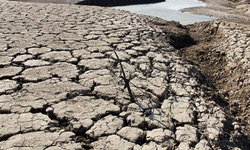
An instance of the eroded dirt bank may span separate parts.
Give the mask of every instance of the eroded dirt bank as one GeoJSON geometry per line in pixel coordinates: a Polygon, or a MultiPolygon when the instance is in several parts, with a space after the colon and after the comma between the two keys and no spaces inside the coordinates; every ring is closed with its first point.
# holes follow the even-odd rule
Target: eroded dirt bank
{"type": "MultiPolygon", "coordinates": [[[[216,21],[214,22],[202,23],[198,23],[194,25],[188,27],[191,38],[192,36],[197,43],[197,44],[187,48],[181,49],[180,54],[181,55],[191,61],[206,74],[209,79],[216,87],[220,95],[222,101],[221,103],[227,111],[227,113],[230,117],[234,123],[235,128],[241,127],[241,132],[245,134],[249,139],[250,127],[249,129],[250,119],[250,88],[249,59],[250,55],[249,42],[249,26],[247,25],[224,21],[216,21]]],[[[245,142],[249,144],[249,141],[245,142]]]]}
{"type": "Polygon", "coordinates": [[[250,75],[249,71],[250,49],[249,45],[250,45],[249,39],[250,35],[249,21],[250,17],[249,14],[250,8],[249,1],[227,1],[223,0],[217,1],[208,0],[207,3],[208,3],[207,7],[201,8],[192,8],[184,10],[200,14],[211,15],[219,18],[217,19],[219,20],[205,23],[197,23],[193,25],[187,26],[189,34],[198,44],[181,50],[181,55],[185,57],[193,62],[206,73],[209,78],[216,86],[220,92],[222,97],[227,104],[228,102],[228,108],[230,115],[234,118],[235,124],[237,124],[243,128],[242,132],[246,134],[249,139],[250,127],[250,75]]]}
{"type": "MultiPolygon", "coordinates": [[[[210,31],[210,23],[187,27],[174,22],[168,22],[158,19],[129,13],[108,8],[86,6],[8,2],[0,0],[0,67],[0,149],[41,149],[45,150],[62,149],[132,149],[136,150],[155,149],[227,149],[238,148],[247,149],[249,142],[242,132],[248,129],[236,123],[228,111],[227,91],[223,92],[218,92],[221,85],[213,81],[214,73],[211,75],[200,66],[187,54],[189,50],[196,55],[195,46],[202,42],[198,35],[204,30],[204,43],[215,40],[214,36],[225,34],[222,32],[218,32],[223,23],[212,22],[210,31]]],[[[229,57],[222,60],[224,64],[231,62],[229,57]]]]}
{"type": "Polygon", "coordinates": [[[213,97],[218,104],[223,107],[224,110],[228,116],[233,126],[228,126],[228,128],[234,128],[241,133],[235,136],[242,136],[241,140],[236,142],[239,144],[245,143],[245,149],[248,149],[250,145],[249,138],[250,128],[250,81],[250,75],[249,70],[250,66],[249,62],[250,54],[249,42],[250,32],[248,24],[242,24],[226,20],[227,19],[218,19],[220,20],[201,23],[197,23],[193,25],[185,26],[180,26],[176,28],[164,25],[159,25],[160,28],[168,35],[170,43],[179,50],[178,53],[181,57],[201,70],[207,78],[207,83],[211,83],[214,89],[218,93],[217,97],[213,97]]]}

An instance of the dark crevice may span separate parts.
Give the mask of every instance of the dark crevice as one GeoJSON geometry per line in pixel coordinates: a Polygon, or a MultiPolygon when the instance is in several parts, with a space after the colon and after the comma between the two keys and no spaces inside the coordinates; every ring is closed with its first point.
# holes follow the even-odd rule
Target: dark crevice
{"type": "Polygon", "coordinates": [[[49,110],[51,111],[46,111],[47,116],[52,120],[55,121],[55,122],[51,124],[51,128],[53,125],[53,127],[57,127],[61,129],[63,128],[64,129],[67,131],[69,131],[69,129],[70,123],[68,118],[64,116],[63,118],[58,118],[53,112],[53,110],[49,110]]]}
{"type": "Polygon", "coordinates": [[[115,95],[111,96],[107,95],[97,94],[92,92],[91,94],[88,94],[88,96],[93,96],[97,99],[102,99],[106,101],[109,101],[115,99],[116,96],[115,95]]]}
{"type": "MultiPolygon", "coordinates": [[[[15,75],[11,76],[6,76],[0,77],[0,80],[7,80],[5,79],[9,80],[13,80],[12,79],[15,75]]],[[[1,69],[1,65],[0,67],[1,69]]]]}
{"type": "Polygon", "coordinates": [[[51,109],[50,111],[46,110],[46,111],[46,115],[52,120],[57,120],[58,121],[57,117],[56,116],[51,109]]]}
{"type": "MultiPolygon", "coordinates": [[[[162,42],[167,43],[168,43],[176,49],[179,49],[177,50],[184,48],[189,47],[198,43],[196,41],[189,33],[189,31],[187,27],[180,24],[180,23],[173,21],[166,21],[158,19],[153,19],[155,20],[151,20],[148,22],[154,25],[157,25],[165,34],[165,41],[162,42]]],[[[158,38],[158,40],[160,40],[164,39],[164,37],[161,39],[158,38]]]]}
{"type": "Polygon", "coordinates": [[[11,111],[10,110],[0,109],[0,114],[11,114],[11,111]]]}
{"type": "Polygon", "coordinates": [[[130,124],[127,120],[127,117],[124,117],[123,120],[123,124],[124,122],[123,127],[130,126],[130,124]]]}
{"type": "Polygon", "coordinates": [[[146,136],[145,134],[143,137],[135,142],[135,144],[141,145],[141,146],[146,143],[147,143],[146,136]]]}
{"type": "Polygon", "coordinates": [[[75,83],[79,83],[79,75],[77,75],[69,80],[71,80],[71,81],[75,83]]]}
{"type": "Polygon", "coordinates": [[[95,122],[96,122],[102,119],[102,118],[106,118],[105,117],[110,115],[119,117],[119,115],[120,111],[118,112],[106,112],[105,114],[101,114],[94,117],[96,118],[90,118],[95,122]]]}
{"type": "Polygon", "coordinates": [[[215,101],[215,102],[221,106],[221,107],[225,109],[226,108],[228,107],[229,103],[226,101],[224,99],[221,95],[222,94],[217,93],[219,94],[213,94],[211,98],[211,100],[215,101]]]}
{"type": "MultiPolygon", "coordinates": [[[[89,142],[85,142],[89,140],[88,139],[81,137],[79,139],[83,138],[85,140],[78,141],[80,140],[75,140],[78,142],[84,143],[82,144],[82,148],[87,149],[85,150],[90,150],[94,149],[94,146],[88,143],[91,143],[89,142]]],[[[78,137],[77,136],[77,138],[78,138],[78,137]]]]}
{"type": "MultiPolygon", "coordinates": [[[[93,93],[94,90],[97,85],[97,83],[93,81],[93,85],[92,85],[90,93],[93,93]]],[[[93,96],[93,95],[92,94],[92,96],[93,96]]]]}
{"type": "Polygon", "coordinates": [[[83,66],[78,66],[77,64],[77,68],[79,71],[79,75],[83,74],[91,69],[88,68],[83,66]]]}
{"type": "MultiPolygon", "coordinates": [[[[3,141],[5,141],[12,136],[17,135],[15,134],[9,134],[7,135],[2,135],[0,138],[0,142],[3,141]]],[[[18,133],[17,132],[17,134],[18,134],[18,133]]]]}
{"type": "Polygon", "coordinates": [[[43,105],[43,108],[38,108],[36,109],[32,107],[30,111],[32,113],[40,113],[48,115],[47,114],[46,109],[50,106],[47,105],[43,105]]]}
{"type": "Polygon", "coordinates": [[[171,34],[170,36],[169,34],[170,42],[170,46],[171,44],[174,48],[179,49],[191,46],[196,44],[196,43],[192,37],[190,35],[186,34],[171,34]]]}

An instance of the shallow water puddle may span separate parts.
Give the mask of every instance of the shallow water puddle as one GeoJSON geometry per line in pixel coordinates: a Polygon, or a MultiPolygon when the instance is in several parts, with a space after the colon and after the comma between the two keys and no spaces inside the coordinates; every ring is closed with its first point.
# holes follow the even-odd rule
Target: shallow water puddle
{"type": "Polygon", "coordinates": [[[183,25],[192,24],[196,22],[199,22],[212,20],[216,19],[215,17],[211,17],[202,15],[197,15],[180,11],[181,9],[193,7],[204,6],[207,4],[200,1],[194,0],[167,0],[164,2],[157,3],[151,4],[135,5],[123,6],[115,7],[113,8],[124,10],[126,10],[134,13],[141,14],[158,17],[169,21],[173,20],[178,21],[183,25]]]}

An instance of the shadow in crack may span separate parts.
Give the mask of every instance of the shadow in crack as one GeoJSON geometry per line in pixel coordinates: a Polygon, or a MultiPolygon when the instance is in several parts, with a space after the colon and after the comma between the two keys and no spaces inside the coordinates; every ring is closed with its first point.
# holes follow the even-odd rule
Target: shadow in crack
{"type": "Polygon", "coordinates": [[[88,5],[105,6],[122,6],[127,5],[142,4],[146,4],[153,3],[162,2],[166,0],[83,0],[75,4],[82,5],[88,5]]]}

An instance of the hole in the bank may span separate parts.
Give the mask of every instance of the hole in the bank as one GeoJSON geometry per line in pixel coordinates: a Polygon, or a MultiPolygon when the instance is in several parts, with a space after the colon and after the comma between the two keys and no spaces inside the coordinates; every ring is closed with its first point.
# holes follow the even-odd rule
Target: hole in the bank
{"type": "Polygon", "coordinates": [[[189,35],[188,34],[180,35],[174,34],[169,36],[170,40],[170,43],[174,48],[179,49],[191,46],[196,44],[196,43],[193,38],[189,35]]]}

